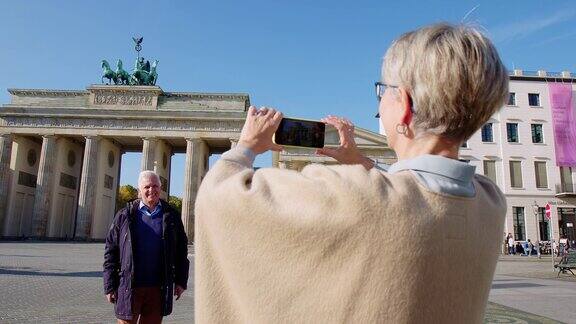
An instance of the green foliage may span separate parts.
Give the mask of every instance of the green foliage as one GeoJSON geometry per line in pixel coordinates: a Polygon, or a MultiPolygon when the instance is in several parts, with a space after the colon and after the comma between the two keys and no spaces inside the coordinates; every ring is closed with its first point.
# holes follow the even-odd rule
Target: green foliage
{"type": "MultiPolygon", "coordinates": [[[[138,192],[136,188],[130,185],[121,185],[119,189],[116,200],[116,211],[117,211],[126,206],[126,203],[137,198],[138,196],[138,192]]],[[[175,209],[181,214],[182,208],[182,198],[174,196],[169,196],[168,203],[175,209]]]]}
{"type": "Polygon", "coordinates": [[[138,192],[136,188],[130,185],[123,185],[119,187],[118,193],[116,199],[116,211],[120,210],[121,208],[125,207],[127,202],[136,199],[138,196],[138,192]]]}
{"type": "Polygon", "coordinates": [[[174,196],[169,196],[169,198],[168,203],[181,214],[182,210],[182,199],[178,197],[174,196]]]}

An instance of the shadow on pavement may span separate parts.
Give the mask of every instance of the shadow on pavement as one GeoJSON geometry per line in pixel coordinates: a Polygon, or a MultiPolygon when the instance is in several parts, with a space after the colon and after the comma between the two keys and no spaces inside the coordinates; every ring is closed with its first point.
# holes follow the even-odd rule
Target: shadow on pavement
{"type": "Polygon", "coordinates": [[[540,287],[544,285],[529,283],[500,283],[498,284],[492,284],[492,289],[497,289],[516,288],[523,288],[536,287],[540,287]]]}
{"type": "Polygon", "coordinates": [[[73,272],[43,272],[39,271],[17,270],[13,270],[0,268],[0,275],[6,275],[29,276],[43,276],[66,277],[93,277],[102,278],[102,271],[73,272]]]}
{"type": "Polygon", "coordinates": [[[37,258],[46,257],[44,256],[28,255],[9,254],[0,254],[0,257],[20,257],[29,258],[27,257],[37,258]]]}

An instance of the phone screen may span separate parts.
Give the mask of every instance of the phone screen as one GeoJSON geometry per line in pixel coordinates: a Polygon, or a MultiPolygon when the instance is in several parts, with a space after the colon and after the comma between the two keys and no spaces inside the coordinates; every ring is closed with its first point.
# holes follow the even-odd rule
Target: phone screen
{"type": "Polygon", "coordinates": [[[283,118],[275,134],[274,139],[275,143],[281,145],[307,147],[316,148],[320,148],[324,147],[325,128],[325,124],[321,122],[312,121],[288,118],[283,118]]]}

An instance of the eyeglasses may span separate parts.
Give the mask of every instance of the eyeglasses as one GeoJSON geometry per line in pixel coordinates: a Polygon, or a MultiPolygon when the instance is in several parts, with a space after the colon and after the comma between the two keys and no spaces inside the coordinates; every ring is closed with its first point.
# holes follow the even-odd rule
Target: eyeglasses
{"type": "MultiPolygon", "coordinates": [[[[386,84],[381,82],[375,82],[375,86],[376,96],[379,104],[387,88],[398,89],[399,87],[400,86],[386,84]]],[[[378,118],[380,117],[379,112],[378,110],[374,118],[378,118]]],[[[410,109],[413,114],[414,112],[412,103],[411,101],[411,105],[410,109]]]]}
{"type": "MultiPolygon", "coordinates": [[[[398,88],[398,86],[390,85],[380,82],[375,82],[375,90],[378,103],[380,103],[381,100],[387,88],[398,88]]],[[[380,117],[379,112],[378,110],[374,118],[378,118],[380,117]]]]}

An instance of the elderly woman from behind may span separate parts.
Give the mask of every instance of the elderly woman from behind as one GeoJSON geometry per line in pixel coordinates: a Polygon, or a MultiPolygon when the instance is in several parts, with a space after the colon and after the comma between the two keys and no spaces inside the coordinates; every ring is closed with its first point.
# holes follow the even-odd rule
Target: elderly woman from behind
{"type": "Polygon", "coordinates": [[[437,24],[404,34],[391,45],[384,58],[381,82],[377,83],[381,129],[399,160],[385,171],[359,153],[353,139],[353,125],[345,119],[330,116],[323,120],[338,129],[341,144],[337,149],[322,148],[318,153],[333,157],[344,165],[335,166],[309,165],[300,172],[270,168],[252,170],[254,156],[269,150],[281,150],[271,139],[283,115],[277,110],[250,108],[237,146],[223,155],[206,176],[199,191],[196,203],[195,315],[197,323],[332,323],[375,323],[482,323],[497,258],[506,209],[505,197],[493,182],[475,173],[474,167],[458,160],[459,147],[486,122],[503,104],[508,92],[507,73],[492,42],[472,27],[437,24]],[[408,249],[414,239],[420,244],[408,249]]]}

